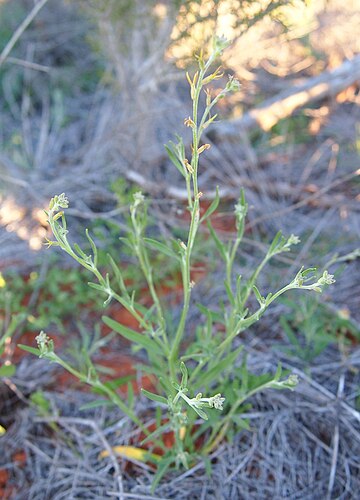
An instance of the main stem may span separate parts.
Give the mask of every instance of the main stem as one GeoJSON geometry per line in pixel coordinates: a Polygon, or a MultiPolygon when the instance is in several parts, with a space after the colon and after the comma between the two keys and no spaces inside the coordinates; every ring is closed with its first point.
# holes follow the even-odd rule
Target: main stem
{"type": "Polygon", "coordinates": [[[200,71],[193,96],[193,100],[192,119],[194,123],[193,130],[193,137],[191,166],[193,170],[191,176],[193,188],[193,194],[191,206],[188,207],[191,212],[191,218],[185,253],[183,257],[182,270],[183,292],[184,303],[181,316],[169,357],[169,367],[171,378],[176,380],[176,362],[179,352],[179,348],[184,332],[190,304],[191,292],[191,278],[190,274],[191,266],[191,256],[195,239],[199,226],[200,212],[200,208],[198,184],[198,167],[199,155],[198,151],[202,127],[198,127],[198,107],[203,78],[210,64],[209,63],[200,71]]]}

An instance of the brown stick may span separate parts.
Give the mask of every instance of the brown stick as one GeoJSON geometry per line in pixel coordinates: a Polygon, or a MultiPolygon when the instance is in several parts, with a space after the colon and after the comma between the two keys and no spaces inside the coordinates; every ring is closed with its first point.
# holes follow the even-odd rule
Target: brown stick
{"type": "Polygon", "coordinates": [[[310,103],[318,101],[326,97],[332,97],[360,80],[360,54],[352,59],[345,62],[333,71],[325,72],[318,76],[308,79],[304,84],[292,87],[291,89],[281,92],[273,98],[267,100],[260,106],[246,113],[240,119],[235,119],[220,123],[216,127],[215,134],[217,138],[226,138],[239,137],[241,130],[249,131],[256,128],[260,128],[265,131],[270,130],[278,121],[291,115],[298,109],[310,103]]]}

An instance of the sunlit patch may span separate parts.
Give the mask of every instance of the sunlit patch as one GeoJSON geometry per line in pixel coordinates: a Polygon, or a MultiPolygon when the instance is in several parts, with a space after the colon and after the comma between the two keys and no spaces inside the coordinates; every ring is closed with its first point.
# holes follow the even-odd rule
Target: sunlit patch
{"type": "Polygon", "coordinates": [[[1,203],[0,210],[0,223],[5,226],[7,226],[12,223],[15,223],[22,220],[24,218],[26,211],[23,207],[18,206],[12,198],[7,198],[5,199],[0,199],[1,203]]]}
{"type": "Polygon", "coordinates": [[[36,208],[32,210],[32,217],[33,219],[38,221],[41,225],[46,226],[47,226],[47,217],[43,209],[39,208],[36,208]]]}
{"type": "Polygon", "coordinates": [[[5,198],[0,196],[0,225],[4,227],[7,232],[14,233],[22,240],[27,241],[30,249],[38,251],[42,248],[44,239],[47,233],[45,228],[46,224],[46,216],[43,210],[39,207],[32,210],[30,215],[29,211],[17,204],[13,197],[7,197],[5,198]]]}
{"type": "Polygon", "coordinates": [[[154,7],[153,10],[153,14],[154,12],[155,16],[162,20],[166,18],[168,10],[166,5],[161,3],[157,3],[154,7]]]}

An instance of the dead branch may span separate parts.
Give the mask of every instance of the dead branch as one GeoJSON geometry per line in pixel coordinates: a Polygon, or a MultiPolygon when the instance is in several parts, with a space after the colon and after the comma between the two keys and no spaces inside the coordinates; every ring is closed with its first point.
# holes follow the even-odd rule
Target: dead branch
{"type": "Polygon", "coordinates": [[[260,128],[265,131],[269,130],[280,120],[290,116],[298,109],[311,103],[316,102],[326,97],[334,97],[343,90],[360,81],[360,54],[352,59],[345,62],[333,71],[324,72],[318,76],[309,79],[302,85],[295,86],[285,91],[281,92],[274,97],[265,101],[262,105],[247,112],[241,118],[231,120],[218,124],[215,133],[217,138],[227,138],[239,137],[240,130],[249,131],[256,128],[260,128]]]}

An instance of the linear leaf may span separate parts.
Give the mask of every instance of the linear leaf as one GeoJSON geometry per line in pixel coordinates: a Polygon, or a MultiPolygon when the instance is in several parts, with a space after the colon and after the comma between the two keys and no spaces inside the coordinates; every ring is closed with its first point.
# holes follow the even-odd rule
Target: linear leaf
{"type": "Polygon", "coordinates": [[[217,208],[219,204],[220,199],[219,194],[218,185],[216,188],[216,192],[215,197],[211,204],[208,208],[203,216],[202,217],[201,216],[200,223],[206,220],[217,208]]]}
{"type": "Polygon", "coordinates": [[[208,420],[208,415],[201,409],[194,406],[191,406],[192,409],[204,420],[208,420]]]}
{"type": "Polygon", "coordinates": [[[235,307],[235,300],[234,295],[227,281],[224,282],[225,289],[231,305],[234,307],[235,307]]]}
{"type": "Polygon", "coordinates": [[[175,259],[180,260],[180,257],[170,248],[166,245],[156,240],[149,238],[144,238],[145,243],[152,248],[166,255],[175,259]]]}
{"type": "Polygon", "coordinates": [[[199,303],[196,304],[197,307],[200,311],[202,313],[208,317],[210,314],[213,321],[216,322],[223,324],[224,323],[224,319],[222,314],[218,312],[210,310],[205,306],[199,303]]]}
{"type": "Polygon", "coordinates": [[[239,348],[229,354],[217,364],[209,369],[195,380],[198,387],[206,386],[206,385],[214,380],[217,380],[221,373],[226,369],[233,367],[233,364],[241,351],[242,351],[243,347],[244,346],[240,346],[239,348]]]}
{"type": "Polygon", "coordinates": [[[134,380],[135,376],[134,374],[132,374],[121,377],[105,382],[104,383],[105,386],[110,388],[111,389],[116,391],[119,387],[123,386],[129,382],[129,381],[134,380]]]}
{"type": "Polygon", "coordinates": [[[154,476],[151,486],[151,492],[153,495],[155,491],[157,486],[161,479],[166,473],[169,468],[174,461],[174,457],[170,456],[171,457],[162,458],[159,463],[158,465],[156,474],[154,476]]]}
{"type": "Polygon", "coordinates": [[[134,407],[134,391],[133,384],[129,381],[127,384],[127,403],[130,409],[131,407],[132,411],[134,407]]]}
{"type": "Polygon", "coordinates": [[[170,160],[183,176],[185,177],[185,173],[183,165],[181,163],[174,153],[168,145],[165,145],[165,148],[170,160]]]}
{"type": "Polygon", "coordinates": [[[87,228],[86,231],[86,236],[89,242],[93,252],[93,260],[95,268],[97,266],[98,258],[98,252],[95,243],[91,237],[87,228]]]}
{"type": "Polygon", "coordinates": [[[227,260],[227,253],[225,245],[223,244],[217,235],[214,229],[209,221],[207,221],[207,225],[209,229],[211,235],[219,252],[221,256],[226,263],[227,260]]]}
{"type": "Polygon", "coordinates": [[[149,351],[161,353],[161,350],[157,344],[153,340],[149,338],[145,335],[130,329],[121,324],[114,320],[106,316],[102,317],[103,322],[113,330],[132,342],[139,345],[149,351]]]}
{"type": "Polygon", "coordinates": [[[166,398],[162,396],[158,395],[146,390],[146,389],[141,388],[141,393],[149,399],[155,402],[160,402],[158,403],[167,404],[168,403],[166,398]]]}
{"type": "Polygon", "coordinates": [[[79,410],[82,410],[80,411],[96,408],[103,406],[106,406],[111,407],[109,406],[114,406],[114,403],[108,400],[104,400],[96,400],[85,404],[81,406],[80,406],[79,410]]]}
{"type": "Polygon", "coordinates": [[[107,254],[107,256],[118,284],[121,291],[125,296],[128,296],[128,292],[125,285],[123,278],[123,277],[119,268],[110,254],[107,254]]]}
{"type": "Polygon", "coordinates": [[[92,288],[100,291],[104,293],[106,293],[106,291],[103,286],[104,285],[96,284],[98,283],[88,282],[88,286],[92,288]]]}
{"type": "Polygon", "coordinates": [[[28,345],[18,344],[18,347],[28,352],[37,356],[40,356],[41,353],[39,349],[27,346],[28,345]]]}
{"type": "Polygon", "coordinates": [[[143,445],[148,442],[154,440],[152,439],[156,438],[164,432],[169,430],[170,429],[170,425],[169,422],[165,422],[167,423],[157,426],[157,427],[153,432],[148,435],[141,441],[140,445],[143,445]]]}

